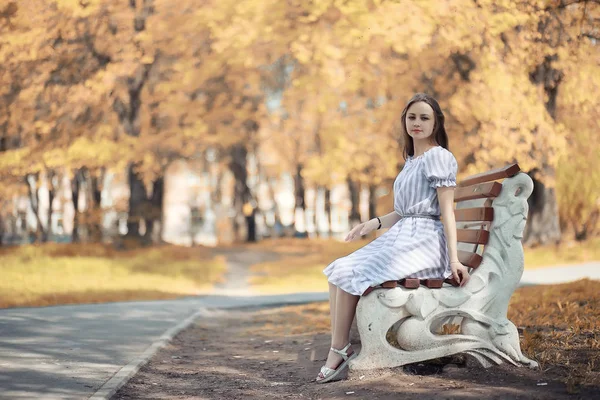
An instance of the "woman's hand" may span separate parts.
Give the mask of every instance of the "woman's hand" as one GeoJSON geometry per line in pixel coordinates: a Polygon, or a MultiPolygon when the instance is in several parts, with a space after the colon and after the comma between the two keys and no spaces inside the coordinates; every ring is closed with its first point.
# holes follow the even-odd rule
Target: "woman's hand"
{"type": "Polygon", "coordinates": [[[453,261],[455,262],[451,262],[451,268],[454,279],[458,282],[461,287],[463,286],[469,281],[470,277],[468,270],[468,267],[465,266],[461,263],[457,261],[453,261]]]}
{"type": "Polygon", "coordinates": [[[351,241],[358,237],[358,236],[362,235],[362,230],[365,225],[365,223],[360,223],[351,230],[347,235],[345,239],[346,242],[351,241]]]}
{"type": "Polygon", "coordinates": [[[375,230],[379,227],[379,221],[376,219],[372,219],[368,221],[357,225],[350,231],[346,237],[346,242],[349,242],[357,238],[357,237],[366,235],[375,230]]]}
{"type": "Polygon", "coordinates": [[[377,229],[379,225],[378,219],[373,219],[363,223],[362,223],[353,228],[348,234],[345,239],[345,241],[351,241],[360,236],[363,236],[377,229]]]}

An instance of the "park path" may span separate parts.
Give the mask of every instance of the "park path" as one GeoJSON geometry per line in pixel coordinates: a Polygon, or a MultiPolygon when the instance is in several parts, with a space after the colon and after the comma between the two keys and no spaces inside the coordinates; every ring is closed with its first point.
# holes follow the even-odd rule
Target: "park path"
{"type": "Polygon", "coordinates": [[[568,282],[586,278],[596,280],[600,280],[600,261],[593,262],[589,262],[576,265],[569,265],[555,266],[538,269],[525,270],[521,278],[520,285],[521,286],[547,284],[556,284],[568,282]]]}
{"type": "MultiPolygon", "coordinates": [[[[0,399],[86,399],[97,393],[105,393],[125,369],[145,354],[152,345],[165,340],[165,332],[175,333],[172,328],[182,325],[182,321],[192,321],[199,318],[210,318],[214,313],[223,312],[228,308],[273,306],[287,304],[297,304],[327,300],[327,293],[303,293],[269,296],[253,296],[248,284],[248,266],[256,262],[274,258],[273,254],[251,252],[229,249],[227,253],[228,265],[227,281],[215,290],[214,294],[164,301],[111,303],[107,304],[5,309],[0,311],[0,399]]],[[[522,284],[556,283],[584,278],[600,279],[600,263],[589,263],[584,265],[559,268],[552,272],[552,268],[527,271],[522,284]]]]}
{"type": "Polygon", "coordinates": [[[273,252],[252,250],[252,251],[242,248],[233,247],[229,248],[215,248],[215,255],[225,256],[227,261],[227,271],[225,274],[224,281],[215,285],[213,289],[213,293],[228,296],[254,296],[258,293],[252,290],[249,280],[251,275],[250,266],[259,263],[276,261],[282,257],[278,254],[273,252]]]}

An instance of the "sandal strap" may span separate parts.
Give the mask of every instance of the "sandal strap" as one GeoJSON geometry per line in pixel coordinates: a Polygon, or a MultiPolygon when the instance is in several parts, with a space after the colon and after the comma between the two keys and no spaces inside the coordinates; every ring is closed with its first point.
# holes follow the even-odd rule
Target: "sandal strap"
{"type": "Polygon", "coordinates": [[[331,373],[335,372],[335,370],[331,368],[324,366],[322,366],[320,370],[320,373],[325,377],[329,376],[331,373]]]}
{"type": "Polygon", "coordinates": [[[349,357],[349,354],[348,356],[347,351],[350,347],[352,343],[348,343],[343,349],[339,350],[332,347],[329,349],[333,352],[341,356],[345,362],[349,357]]]}

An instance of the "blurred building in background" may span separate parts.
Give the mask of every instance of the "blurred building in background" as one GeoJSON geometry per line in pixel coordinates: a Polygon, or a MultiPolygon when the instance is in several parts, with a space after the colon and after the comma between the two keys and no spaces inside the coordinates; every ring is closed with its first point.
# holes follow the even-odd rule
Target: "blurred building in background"
{"type": "MultiPolygon", "coordinates": [[[[224,169],[218,179],[215,170],[199,171],[188,162],[178,161],[170,166],[165,175],[165,188],[162,227],[156,227],[155,238],[169,243],[188,246],[197,244],[211,246],[235,242],[233,220],[240,217],[233,208],[234,179],[230,170],[224,169]],[[214,200],[217,190],[220,194],[220,203],[214,200]]],[[[275,180],[270,180],[271,188],[267,182],[259,180],[255,170],[249,167],[249,185],[256,200],[254,220],[256,227],[257,240],[267,237],[331,237],[342,239],[350,227],[349,215],[351,206],[348,188],[344,183],[330,187],[331,217],[325,213],[325,189],[306,188],[306,210],[295,209],[293,175],[284,172],[275,180]]],[[[45,230],[49,206],[47,184],[42,183],[39,188],[39,221],[31,206],[31,201],[27,193],[15,195],[9,205],[5,205],[3,223],[2,238],[4,244],[22,244],[34,242],[38,224],[42,224],[45,230]]],[[[125,174],[106,173],[102,187],[102,241],[109,242],[127,233],[127,215],[129,191],[125,174]]],[[[68,178],[63,178],[53,201],[48,240],[56,242],[70,242],[73,232],[75,211],[73,206],[71,184],[68,178]]],[[[361,191],[360,210],[362,219],[368,218],[368,191],[361,191]]],[[[79,211],[84,212],[87,207],[87,191],[82,189],[79,193],[79,211]]],[[[83,241],[89,240],[85,224],[78,229],[83,241]]]]}

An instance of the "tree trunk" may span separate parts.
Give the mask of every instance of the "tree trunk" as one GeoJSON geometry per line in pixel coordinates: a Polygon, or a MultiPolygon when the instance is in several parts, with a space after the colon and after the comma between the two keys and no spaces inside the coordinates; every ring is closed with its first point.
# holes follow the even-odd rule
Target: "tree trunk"
{"type": "MultiPolygon", "coordinates": [[[[281,221],[279,207],[275,197],[275,191],[274,184],[271,182],[275,179],[270,178],[265,172],[259,157],[256,158],[257,164],[257,168],[259,179],[259,187],[264,184],[266,186],[268,194],[273,205],[270,210],[273,214],[274,222],[272,226],[269,226],[267,219],[267,212],[262,212],[261,214],[264,225],[269,231],[270,237],[277,237],[276,227],[281,226],[281,221]]],[[[255,149],[255,153],[259,152],[255,149]]]]}
{"type": "Polygon", "coordinates": [[[573,229],[575,233],[575,239],[578,241],[584,241],[595,234],[595,228],[598,224],[598,220],[600,219],[600,211],[596,210],[589,215],[586,221],[582,224],[573,221],[573,229]]]}
{"type": "MultiPolygon", "coordinates": [[[[153,185],[152,194],[149,200],[150,209],[145,218],[146,230],[144,236],[144,243],[148,244],[157,242],[153,238],[153,234],[157,221],[160,227],[162,224],[162,219],[164,208],[163,209],[164,187],[164,177],[162,176],[153,181],[153,185]]],[[[163,238],[159,235],[158,242],[163,238]]]]}
{"type": "Polygon", "coordinates": [[[319,202],[318,201],[319,195],[323,188],[321,186],[317,186],[315,189],[315,193],[314,197],[313,208],[312,223],[315,229],[314,233],[315,237],[320,237],[321,233],[319,229],[318,218],[317,219],[318,211],[318,206],[319,202]]]}
{"type": "Polygon", "coordinates": [[[330,237],[331,237],[333,231],[332,226],[333,225],[332,214],[331,209],[332,211],[331,198],[331,191],[329,188],[325,188],[324,208],[328,227],[327,233],[329,238],[330,237]]]}
{"type": "MultiPolygon", "coordinates": [[[[0,125],[0,153],[8,150],[7,129],[8,123],[6,122],[0,125]]],[[[0,209],[0,247],[4,245],[3,241],[5,230],[5,222],[2,214],[0,209]]],[[[10,121],[10,117],[6,118],[5,117],[5,121],[10,121]]],[[[0,203],[0,207],[2,207],[1,205],[0,203]]]]}
{"type": "Polygon", "coordinates": [[[376,191],[377,187],[374,185],[370,184],[368,187],[369,193],[369,208],[368,206],[369,219],[373,219],[373,218],[377,217],[377,204],[376,191]]]}
{"type": "MultiPolygon", "coordinates": [[[[246,203],[245,217],[247,237],[246,242],[256,242],[258,239],[257,226],[258,202],[256,198],[252,194],[258,192],[258,187],[260,183],[259,179],[254,183],[251,188],[248,184],[248,189],[250,201],[246,203]]],[[[260,178],[258,161],[257,156],[257,145],[251,145],[251,149],[250,157],[247,157],[247,163],[249,159],[254,164],[250,167],[257,173],[257,177],[260,178]]],[[[250,126],[250,132],[252,132],[254,125],[250,126]]]]}
{"type": "Polygon", "coordinates": [[[73,227],[71,240],[74,244],[80,242],[80,235],[79,228],[80,224],[79,201],[79,195],[81,187],[82,175],[81,169],[79,169],[75,172],[71,181],[72,195],[72,201],[74,209],[73,227]]]}
{"type": "Polygon", "coordinates": [[[101,218],[100,204],[101,190],[97,178],[92,176],[86,166],[76,170],[71,184],[72,190],[72,200],[75,212],[74,214],[72,238],[72,242],[98,242],[99,219],[101,218]],[[79,198],[80,194],[85,195],[85,209],[80,211],[79,198]]]}
{"type": "MultiPolygon", "coordinates": [[[[148,80],[152,66],[152,64],[142,64],[137,66],[132,76],[126,79],[128,98],[124,99],[116,98],[113,104],[113,109],[117,114],[120,122],[123,127],[126,134],[134,137],[138,137],[140,133],[140,123],[141,95],[144,87],[148,80]]],[[[136,164],[130,164],[128,168],[128,178],[130,189],[129,210],[127,224],[127,238],[141,241],[142,238],[139,231],[141,219],[148,200],[146,189],[142,181],[135,170],[136,164]]],[[[136,32],[144,31],[146,27],[146,18],[154,13],[153,0],[143,0],[142,7],[138,9],[135,1],[130,0],[130,7],[137,10],[134,22],[133,21],[136,32]]]]}
{"type": "MultiPolygon", "coordinates": [[[[535,170],[528,172],[534,182],[534,189],[528,201],[529,205],[529,211],[528,220],[525,231],[523,241],[526,245],[530,246],[541,245],[560,242],[561,238],[561,232],[558,214],[558,204],[554,187],[547,187],[532,176],[536,173],[535,170]]],[[[544,172],[545,177],[551,176],[554,172],[544,172]]]]}
{"type": "Polygon", "coordinates": [[[350,226],[352,227],[359,223],[360,223],[360,216],[359,205],[360,201],[358,185],[348,176],[347,182],[351,203],[351,208],[349,217],[350,221],[350,226]]]}
{"type": "Polygon", "coordinates": [[[222,184],[224,172],[223,174],[224,167],[223,169],[219,164],[215,169],[214,175],[211,173],[211,181],[214,177],[215,186],[211,192],[211,202],[214,206],[221,205],[222,201],[222,184]]]}
{"type": "Polygon", "coordinates": [[[257,240],[256,227],[256,209],[253,207],[251,211],[250,215],[245,216],[246,220],[247,228],[247,242],[256,242],[257,240]]]}
{"type": "Polygon", "coordinates": [[[558,217],[558,206],[554,188],[547,187],[537,179],[540,171],[536,169],[528,172],[534,183],[534,189],[528,201],[529,207],[529,214],[523,240],[524,244],[528,246],[533,246],[559,242],[561,237],[561,232],[558,217]]]}
{"type": "MultiPolygon", "coordinates": [[[[294,181],[295,187],[295,204],[294,208],[295,214],[300,211],[301,216],[299,217],[304,223],[306,226],[306,221],[305,217],[306,211],[305,188],[305,184],[304,179],[302,175],[303,164],[299,162],[296,166],[296,172],[294,181]]],[[[295,217],[294,226],[294,231],[299,232],[297,224],[298,222],[295,217]]]]}
{"type": "MultiPolygon", "coordinates": [[[[324,154],[322,137],[321,136],[322,118],[322,114],[317,114],[317,119],[314,128],[314,135],[315,145],[316,151],[319,157],[323,157],[324,154]]],[[[315,229],[315,235],[319,237],[320,233],[317,218],[317,212],[318,196],[321,190],[321,186],[317,186],[315,194],[314,204],[313,209],[313,221],[315,229]]]]}
{"type": "Polygon", "coordinates": [[[47,176],[48,196],[48,210],[46,226],[47,234],[47,240],[51,236],[52,232],[52,225],[53,207],[52,207],[55,196],[56,190],[56,186],[54,181],[58,178],[54,171],[49,171],[47,176]]]}
{"type": "Polygon", "coordinates": [[[244,216],[244,220],[246,224],[246,241],[251,242],[256,241],[255,211],[255,207],[247,181],[248,177],[247,162],[247,158],[248,152],[244,144],[239,143],[231,147],[231,160],[229,167],[233,174],[235,179],[234,196],[234,206],[236,213],[234,220],[235,241],[239,241],[241,237],[240,233],[239,216],[244,216]]]}
{"type": "MultiPolygon", "coordinates": [[[[532,170],[529,174],[534,181],[534,190],[529,199],[529,215],[523,241],[528,245],[541,245],[561,241],[561,231],[559,221],[558,205],[554,187],[547,187],[541,183],[536,175],[540,173],[546,178],[551,178],[555,176],[555,170],[548,165],[546,159],[541,159],[539,168],[532,170]]],[[[552,119],[556,120],[556,113],[558,90],[564,75],[562,71],[554,68],[554,62],[558,60],[558,55],[547,55],[544,60],[530,75],[530,79],[533,83],[543,86],[546,97],[545,107],[552,119]]]]}
{"type": "Polygon", "coordinates": [[[36,218],[37,225],[36,234],[35,233],[36,240],[40,240],[45,243],[48,239],[47,231],[44,227],[39,213],[40,212],[39,205],[39,191],[37,187],[37,180],[39,176],[36,172],[36,174],[27,174],[25,179],[27,184],[30,203],[29,203],[36,218]]]}
{"type": "Polygon", "coordinates": [[[142,237],[140,233],[140,229],[141,221],[144,217],[144,212],[147,207],[147,203],[148,195],[144,184],[138,175],[135,171],[135,165],[131,164],[128,169],[128,178],[130,190],[129,205],[129,211],[127,221],[127,231],[126,238],[141,241],[142,237]]]}
{"type": "Polygon", "coordinates": [[[101,171],[100,176],[92,175],[88,173],[88,181],[90,182],[88,199],[90,198],[88,209],[86,212],[89,218],[88,229],[90,241],[94,243],[101,242],[102,238],[102,221],[103,215],[101,206],[102,192],[102,186],[104,178],[104,171],[101,171]]]}
{"type": "Polygon", "coordinates": [[[304,180],[302,174],[303,164],[297,164],[295,179],[295,208],[300,208],[304,211],[306,209],[305,196],[305,185],[304,180]]]}
{"type": "Polygon", "coordinates": [[[5,230],[5,222],[2,214],[0,212],[0,248],[3,247],[3,241],[5,230]]]}

